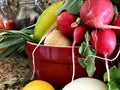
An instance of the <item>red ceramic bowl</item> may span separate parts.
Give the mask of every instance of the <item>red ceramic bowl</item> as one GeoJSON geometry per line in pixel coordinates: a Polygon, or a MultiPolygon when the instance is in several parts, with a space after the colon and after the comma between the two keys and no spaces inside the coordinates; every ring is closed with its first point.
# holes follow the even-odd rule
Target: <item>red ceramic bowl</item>
{"type": "MultiPolygon", "coordinates": [[[[68,47],[64,47],[48,46],[40,45],[35,52],[35,79],[39,79],[44,80],[52,84],[56,89],[57,90],[61,90],[61,88],[71,81],[72,75],[72,49],[69,45],[68,47]]],[[[83,68],[82,68],[78,62],[78,57],[82,57],[81,56],[78,51],[78,47],[76,47],[75,50],[75,78],[77,78],[87,76],[86,70],[83,68]]],[[[96,66],[96,70],[97,69],[93,77],[100,79],[103,79],[103,75],[106,70],[104,61],[102,60],[98,60],[98,58],[95,62],[96,66]]],[[[31,67],[33,68],[32,59],[32,52],[36,46],[37,44],[29,42],[27,42],[26,45],[26,52],[29,58],[31,67]]],[[[110,66],[115,65],[117,61],[110,63],[110,66]]]]}

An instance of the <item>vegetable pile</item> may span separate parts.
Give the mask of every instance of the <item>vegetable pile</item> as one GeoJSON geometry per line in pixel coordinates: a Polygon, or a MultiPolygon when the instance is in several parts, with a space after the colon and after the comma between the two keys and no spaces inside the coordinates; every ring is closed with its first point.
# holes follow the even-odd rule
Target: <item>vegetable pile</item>
{"type": "MultiPolygon", "coordinates": [[[[50,33],[52,33],[55,27],[55,30],[58,30],[64,35],[73,41],[72,48],[72,56],[73,66],[73,70],[72,81],[74,78],[75,68],[74,51],[74,47],[76,46],[80,46],[79,51],[79,53],[84,57],[80,58],[79,59],[79,63],[85,68],[87,72],[89,77],[91,77],[93,76],[96,69],[95,64],[95,60],[96,58],[100,58],[105,61],[105,63],[107,74],[107,78],[108,82],[111,82],[111,76],[109,68],[108,61],[109,56],[113,53],[116,47],[119,42],[117,39],[120,37],[120,32],[119,34],[120,26],[118,21],[119,17],[119,8],[117,4],[113,4],[115,3],[114,1],[106,0],[82,0],[65,0],[65,1],[58,11],[57,12],[58,17],[57,17],[56,21],[56,25],[51,29],[48,32],[45,36],[40,42],[44,42],[44,38],[45,40],[49,34],[50,33]]],[[[108,84],[110,90],[111,90],[111,84],[108,84]]],[[[50,42],[54,42],[54,40],[50,42]]],[[[119,50],[118,53],[119,55],[119,50]]]]}
{"type": "MultiPolygon", "coordinates": [[[[75,46],[79,46],[79,53],[83,56],[78,60],[81,66],[85,68],[87,72],[89,77],[93,76],[96,69],[95,64],[95,58],[99,58],[105,61],[106,70],[105,77],[105,81],[107,81],[108,82],[109,90],[119,90],[120,88],[116,83],[116,79],[112,79],[113,74],[110,74],[115,71],[113,70],[114,71],[109,70],[108,60],[109,56],[113,53],[116,47],[119,42],[120,34],[120,5],[119,0],[70,0],[66,0],[63,2],[59,2],[47,8],[40,16],[37,22],[33,32],[30,33],[26,32],[26,28],[20,31],[7,31],[0,33],[3,38],[0,43],[0,49],[11,46],[16,45],[20,46],[22,39],[22,42],[29,41],[37,43],[39,43],[35,49],[32,54],[34,58],[34,53],[37,48],[40,44],[58,46],[64,46],[64,45],[68,46],[72,46],[72,53],[73,71],[72,80],[74,79],[75,67],[75,62],[74,58],[75,58],[74,52],[74,48],[75,46]],[[7,44],[8,42],[8,38],[10,39],[14,37],[15,35],[19,35],[14,39],[17,41],[21,41],[16,44],[17,43],[12,43],[6,46],[4,46],[7,40],[7,44]],[[33,38],[30,37],[31,34],[33,34],[33,38]],[[47,16],[49,16],[49,20],[48,18],[47,16]]],[[[119,56],[119,52],[118,50],[118,54],[119,56]]]]}

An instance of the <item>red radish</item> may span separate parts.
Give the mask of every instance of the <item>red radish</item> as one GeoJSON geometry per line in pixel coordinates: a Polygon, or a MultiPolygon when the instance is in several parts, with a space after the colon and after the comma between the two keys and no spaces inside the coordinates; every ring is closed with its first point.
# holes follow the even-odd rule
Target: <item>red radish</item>
{"type": "Polygon", "coordinates": [[[109,69],[108,62],[107,58],[109,54],[111,54],[114,50],[116,46],[116,36],[113,30],[109,29],[103,29],[99,30],[93,30],[91,33],[91,40],[90,41],[92,46],[96,51],[98,55],[102,55],[105,59],[105,64],[107,72],[108,77],[108,81],[110,81],[110,74],[109,69]]]}
{"type": "Polygon", "coordinates": [[[74,54],[75,56],[74,52],[75,44],[80,43],[84,40],[84,37],[87,30],[85,26],[84,25],[81,25],[77,26],[74,30],[73,38],[74,38],[73,44],[72,47],[72,57],[73,67],[73,71],[72,80],[73,82],[75,71],[75,61],[74,63],[75,59],[74,61],[74,54]]]}
{"type": "Polygon", "coordinates": [[[74,27],[71,27],[71,24],[76,21],[77,17],[76,16],[72,14],[67,12],[68,11],[63,11],[57,18],[57,28],[65,35],[69,36],[73,36],[74,27]]]}
{"type": "Polygon", "coordinates": [[[80,16],[83,22],[88,26],[94,28],[105,28],[103,29],[108,28],[120,29],[120,27],[116,26],[107,25],[110,24],[113,18],[114,14],[114,7],[111,1],[109,0],[86,0],[83,4],[81,8],[80,9],[80,16]]]}
{"type": "Polygon", "coordinates": [[[98,30],[93,30],[91,33],[91,38],[90,42],[93,47],[96,51],[98,55],[100,55],[104,56],[106,53],[108,55],[112,53],[114,50],[116,46],[116,36],[113,30],[109,29],[102,29],[98,30]]]}
{"type": "MultiPolygon", "coordinates": [[[[112,24],[115,26],[120,26],[120,12],[119,10],[118,15],[116,21],[112,24]]],[[[120,37],[120,28],[119,30],[113,29],[117,36],[120,37]]]]}
{"type": "Polygon", "coordinates": [[[84,36],[86,32],[86,30],[87,30],[85,26],[81,25],[80,25],[74,29],[74,35],[73,33],[74,40],[73,45],[77,44],[75,43],[80,43],[84,40],[84,36]]]}

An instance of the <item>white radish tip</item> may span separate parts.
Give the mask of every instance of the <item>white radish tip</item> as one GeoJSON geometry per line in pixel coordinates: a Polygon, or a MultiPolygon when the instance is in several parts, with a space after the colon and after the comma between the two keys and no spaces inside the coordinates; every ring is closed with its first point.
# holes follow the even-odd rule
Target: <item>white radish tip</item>
{"type": "Polygon", "coordinates": [[[72,28],[74,28],[78,26],[79,25],[75,22],[74,21],[71,25],[72,28]]]}

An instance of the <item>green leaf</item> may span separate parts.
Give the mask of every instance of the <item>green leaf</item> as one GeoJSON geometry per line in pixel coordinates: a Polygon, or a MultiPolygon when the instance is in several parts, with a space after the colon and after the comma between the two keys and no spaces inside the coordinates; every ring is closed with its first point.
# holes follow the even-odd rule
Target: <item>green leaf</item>
{"type": "Polygon", "coordinates": [[[85,48],[87,47],[86,44],[87,46],[86,42],[82,42],[80,48],[79,49],[79,53],[83,55],[86,55],[84,54],[85,52],[85,48]]]}
{"type": "Polygon", "coordinates": [[[33,33],[34,28],[33,30],[34,26],[33,24],[32,26],[30,26],[28,27],[18,31],[19,30],[0,30],[0,39],[1,37],[0,42],[0,49],[7,47],[7,51],[6,49],[3,53],[0,53],[0,58],[7,58],[15,56],[23,52],[24,52],[25,48],[25,44],[27,40],[28,41],[33,42],[33,40],[31,36],[33,33]]]}
{"type": "Polygon", "coordinates": [[[32,24],[34,25],[31,25],[20,30],[25,30],[26,31],[27,30],[34,29],[36,24],[32,24]]]}
{"type": "MultiPolygon", "coordinates": [[[[88,47],[84,48],[86,49],[82,51],[85,52],[82,54],[86,57],[84,58],[79,58],[79,61],[82,67],[83,65],[84,69],[85,67],[88,74],[89,77],[92,77],[96,69],[95,64],[95,57],[92,57],[96,55],[94,50],[89,46],[85,45],[88,47]],[[91,55],[91,56],[90,57],[90,55],[91,55]]],[[[80,48],[82,48],[81,46],[80,48]]]]}
{"type": "Polygon", "coordinates": [[[118,66],[114,66],[110,68],[110,81],[108,81],[108,77],[107,72],[105,72],[104,77],[104,81],[108,83],[109,90],[120,90],[120,67],[119,66],[117,67],[118,66]]]}
{"type": "Polygon", "coordinates": [[[80,64],[83,68],[86,68],[86,65],[84,61],[85,61],[85,58],[79,58],[78,60],[80,64]]]}
{"type": "Polygon", "coordinates": [[[29,35],[33,34],[33,30],[35,29],[24,29],[22,30],[21,31],[21,32],[29,35]]]}
{"type": "Polygon", "coordinates": [[[20,45],[23,45],[23,43],[19,43],[19,44],[14,45],[7,48],[7,50],[4,50],[6,51],[0,54],[0,58],[2,58],[10,56],[10,57],[14,56],[14,55],[17,51],[18,48],[22,46],[20,45]],[[14,51],[14,52],[13,53],[13,51],[14,51]]]}
{"type": "Polygon", "coordinates": [[[28,35],[24,33],[21,32],[17,34],[22,38],[27,41],[32,41],[33,39],[28,35]]]}
{"type": "Polygon", "coordinates": [[[83,0],[65,0],[65,2],[64,3],[58,11],[57,14],[59,15],[62,11],[66,10],[70,13],[77,15],[79,15],[79,11],[81,6],[82,6],[83,2],[83,0]]]}
{"type": "Polygon", "coordinates": [[[115,82],[110,81],[108,84],[108,90],[120,90],[116,84],[115,82]]]}
{"type": "Polygon", "coordinates": [[[29,29],[31,30],[25,30],[17,31],[13,30],[9,31],[8,30],[4,31],[1,31],[1,36],[8,37],[6,36],[14,35],[15,37],[19,37],[25,39],[26,41],[30,41],[34,40],[30,37],[30,33],[31,35],[33,33],[33,29],[29,29]],[[29,32],[29,33],[28,34],[28,32],[29,32]]]}
{"type": "Polygon", "coordinates": [[[90,40],[90,36],[88,32],[86,32],[85,36],[85,40],[88,46],[90,40]]]}
{"type": "Polygon", "coordinates": [[[95,57],[96,53],[94,49],[89,45],[90,35],[89,37],[88,31],[85,35],[85,38],[86,42],[82,42],[80,48],[79,49],[79,53],[83,55],[83,57],[81,58],[79,58],[79,62],[82,67],[85,68],[86,68],[86,70],[88,74],[89,77],[92,77],[96,69],[95,64],[95,57]]]}
{"type": "Polygon", "coordinates": [[[23,38],[13,38],[15,39],[11,38],[13,39],[10,38],[6,40],[3,39],[0,43],[0,49],[14,45],[19,43],[24,42],[23,38]]]}

